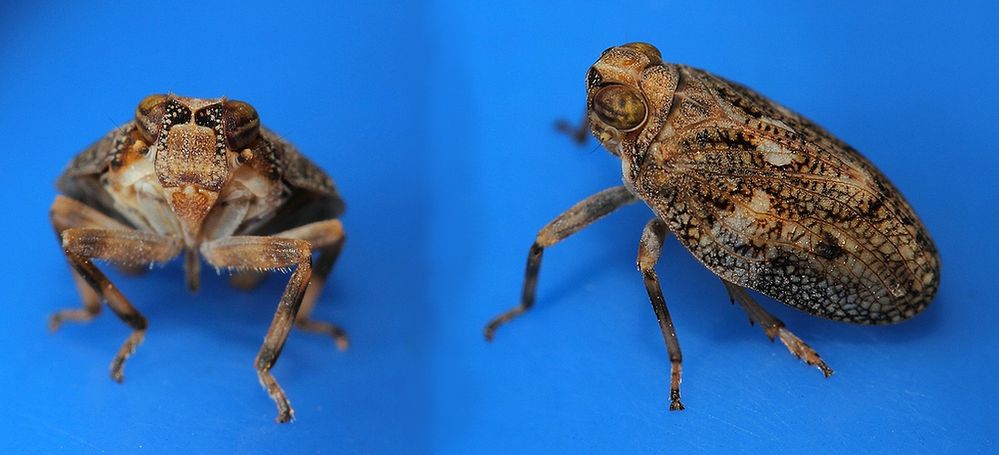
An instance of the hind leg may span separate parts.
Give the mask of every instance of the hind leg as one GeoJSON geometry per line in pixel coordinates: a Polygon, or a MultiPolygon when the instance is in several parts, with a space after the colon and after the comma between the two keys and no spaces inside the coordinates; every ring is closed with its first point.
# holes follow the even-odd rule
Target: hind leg
{"type": "Polygon", "coordinates": [[[818,353],[787,329],[782,321],[770,314],[755,301],[751,297],[745,289],[728,281],[722,280],[733,303],[739,303],[749,317],[751,323],[759,324],[771,342],[778,338],[794,356],[819,369],[826,378],[834,373],[821,358],[818,353]]]}
{"type": "Polygon", "coordinates": [[[349,342],[345,331],[337,325],[328,322],[311,319],[311,314],[328,277],[340,253],[345,242],[345,234],[342,224],[339,220],[334,219],[311,223],[273,235],[277,237],[305,240],[311,244],[314,251],[318,251],[319,255],[314,264],[311,282],[305,293],[294,324],[301,330],[330,335],[341,351],[347,349],[349,342]]]}

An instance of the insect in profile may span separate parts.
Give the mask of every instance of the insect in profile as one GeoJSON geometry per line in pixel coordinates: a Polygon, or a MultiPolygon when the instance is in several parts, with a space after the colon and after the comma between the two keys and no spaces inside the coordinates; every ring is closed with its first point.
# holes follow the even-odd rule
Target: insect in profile
{"type": "Polygon", "coordinates": [[[293,270],[255,363],[259,379],[278,408],[277,422],[289,422],[294,412],[271,372],[292,327],[332,335],[340,349],[347,349],[346,333],[335,325],[310,319],[311,311],[346,238],[338,217],[345,209],[330,177],[288,143],[261,125],[256,110],[245,102],[227,99],[202,99],[153,94],[139,103],[133,120],[117,128],[75,157],[56,183],[60,193],[49,212],[82,299],[83,309],[65,309],[52,315],[49,326],[55,331],[63,321],[87,322],[100,313],[102,301],[133,330],[111,362],[111,377],[121,383],[124,363],[143,339],[148,322],[95,265],[94,259],[107,261],[126,270],[140,271],[154,263],[165,262],[183,253],[188,289],[197,290],[201,257],[217,269],[234,269],[233,285],[252,287],[267,270],[293,270]],[[313,252],[319,252],[315,265],[312,261],[313,252]]]}
{"type": "Polygon", "coordinates": [[[758,323],[772,341],[778,337],[791,353],[819,370],[827,377],[833,373],[817,353],[753,300],[746,290],[751,288],[806,313],[835,320],[863,324],[890,324],[913,317],[930,303],[939,286],[939,260],[936,248],[915,212],[889,180],[858,152],[811,121],[741,85],[696,68],[663,62],[659,50],[646,43],[631,43],[606,50],[587,73],[587,122],[593,135],[622,162],[624,185],[604,190],[580,202],[541,229],[529,251],[521,304],[493,319],[485,328],[485,337],[491,340],[496,329],[533,306],[543,251],[623,205],[642,200],[656,215],[645,227],[638,249],[638,266],[663,334],[671,363],[670,410],[683,410],[680,399],[681,351],[654,267],[667,234],[672,233],[693,256],[721,279],[733,303],[739,303],[753,323],[758,323]]]}

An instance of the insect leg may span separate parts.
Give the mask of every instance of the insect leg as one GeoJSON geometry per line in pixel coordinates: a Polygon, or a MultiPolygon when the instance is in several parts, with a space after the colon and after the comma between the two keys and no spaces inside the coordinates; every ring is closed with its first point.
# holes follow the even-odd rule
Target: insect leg
{"type": "Polygon", "coordinates": [[[576,143],[580,145],[584,144],[589,136],[590,130],[589,119],[587,110],[584,109],[582,118],[578,126],[572,125],[569,121],[563,120],[556,121],[555,126],[556,130],[567,135],[576,143]]]}
{"type": "Polygon", "coordinates": [[[617,186],[602,191],[587,198],[560,215],[540,230],[529,251],[521,300],[519,305],[497,316],[484,327],[485,338],[491,341],[497,328],[531,308],[534,304],[537,282],[544,248],[551,246],[575,233],[624,205],[636,201],[635,197],[625,186],[617,186]]]}
{"type": "Polygon", "coordinates": [[[311,250],[310,244],[303,240],[273,237],[253,236],[231,236],[201,244],[201,251],[208,262],[217,267],[242,269],[269,270],[284,269],[295,267],[279,303],[274,317],[255,361],[255,366],[259,380],[277,406],[278,412],[277,421],[283,423],[292,420],[294,412],[289,403],[284,392],[269,371],[278,358],[290,332],[312,275],[311,250]]]}
{"type": "Polygon", "coordinates": [[[74,282],[81,297],[83,308],[70,308],[59,310],[49,316],[49,330],[53,332],[57,331],[65,320],[80,323],[84,323],[88,322],[100,314],[102,308],[101,303],[101,298],[76,270],[70,265],[74,282]]]}
{"type": "Polygon", "coordinates": [[[306,291],[296,318],[296,326],[302,330],[327,334],[333,337],[338,347],[342,351],[347,349],[349,343],[346,333],[343,329],[331,323],[311,319],[310,315],[345,242],[345,234],[342,224],[339,220],[333,219],[308,224],[286,231],[275,234],[275,237],[299,239],[309,242],[314,250],[318,251],[319,255],[314,265],[311,283],[306,291]]]}
{"type": "Polygon", "coordinates": [[[95,258],[128,265],[146,264],[168,260],[179,253],[180,243],[178,239],[164,237],[154,233],[134,230],[119,231],[100,228],[70,228],[62,232],[64,252],[74,270],[82,277],[97,294],[107,302],[109,307],[120,319],[131,327],[133,331],[120,348],[111,365],[111,377],[118,382],[123,382],[123,364],[143,339],[146,327],[146,320],[92,262],[95,258]]]}
{"type": "Polygon", "coordinates": [[[821,358],[818,353],[787,329],[782,321],[770,314],[755,301],[744,288],[724,280],[722,280],[733,303],[739,303],[748,315],[750,322],[759,324],[771,341],[778,337],[793,355],[810,365],[817,367],[826,378],[834,373],[821,358]]]}
{"type": "Polygon", "coordinates": [[[681,380],[682,356],[675,329],[662,293],[657,274],[654,268],[659,259],[664,241],[668,233],[667,227],[660,219],[656,218],[649,222],[644,229],[640,242],[637,263],[639,271],[643,274],[645,286],[662,331],[671,364],[670,387],[670,411],[683,410],[684,406],[680,401],[679,387],[681,380]]]}
{"type": "MultiPolygon", "coordinates": [[[[50,210],[50,218],[57,235],[57,240],[62,244],[62,232],[67,229],[75,227],[102,227],[113,230],[129,230],[129,227],[80,202],[59,194],[55,200],[50,210]]],[[[49,328],[53,331],[57,330],[63,321],[88,322],[101,312],[101,298],[81,276],[71,266],[71,272],[83,304],[83,309],[63,309],[51,315],[49,319],[49,328]]]]}

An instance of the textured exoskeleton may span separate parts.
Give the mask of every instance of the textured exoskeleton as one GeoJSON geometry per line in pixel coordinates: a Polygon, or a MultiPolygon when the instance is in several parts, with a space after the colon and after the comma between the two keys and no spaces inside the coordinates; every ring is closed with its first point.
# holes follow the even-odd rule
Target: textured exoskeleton
{"type": "Polygon", "coordinates": [[[587,73],[587,121],[594,136],[612,153],[621,159],[624,185],[608,189],[584,200],[542,229],[530,251],[521,304],[490,322],[485,331],[489,339],[497,327],[531,307],[543,250],[627,203],[643,200],[656,216],[647,226],[640,243],[638,264],[663,332],[672,363],[670,409],[683,409],[679,396],[681,354],[654,268],[666,235],[673,232],[685,248],[722,280],[730,295],[771,338],[780,338],[792,353],[829,376],[832,372],[818,355],[749,297],[748,287],[807,313],[835,320],[866,324],[894,323],[912,317],[927,306],[936,293],[940,279],[938,253],[928,233],[908,203],[883,174],[855,150],[814,123],[746,87],[692,67],[663,62],[658,50],[647,43],[632,43],[606,50],[587,73]]]}
{"type": "Polygon", "coordinates": [[[94,264],[93,259],[105,260],[126,270],[137,271],[184,254],[188,288],[197,289],[201,257],[216,268],[235,270],[234,285],[251,286],[262,277],[261,271],[294,269],[255,363],[259,378],[278,407],[278,422],[290,422],[294,413],[279,385],[269,372],[279,355],[292,325],[333,336],[341,350],[347,347],[347,335],[337,326],[308,318],[345,239],[339,217],[345,207],[330,178],[290,144],[260,125],[258,114],[249,104],[237,100],[188,98],[171,95],[151,95],[140,102],[133,120],[119,127],[78,155],[56,182],[61,194],[51,207],[51,218],[69,262],[83,301],[83,308],[59,311],[50,318],[53,331],[65,320],[88,321],[99,313],[102,299],[133,330],[111,365],[111,376],[120,383],[124,362],[142,340],[148,323],[94,264]],[[312,262],[313,251],[319,253],[316,263],[312,262]]]}

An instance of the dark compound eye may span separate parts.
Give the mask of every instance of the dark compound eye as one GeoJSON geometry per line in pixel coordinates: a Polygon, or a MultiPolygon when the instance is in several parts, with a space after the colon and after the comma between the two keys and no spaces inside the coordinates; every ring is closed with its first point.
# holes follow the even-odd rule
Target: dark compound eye
{"type": "Polygon", "coordinates": [[[594,96],[591,108],[600,120],[608,125],[622,132],[628,132],[636,129],[643,124],[646,118],[647,109],[643,97],[633,89],[619,85],[613,85],[604,88],[597,92],[594,96]]]}
{"type": "Polygon", "coordinates": [[[158,94],[145,97],[139,104],[136,109],[135,116],[136,123],[140,132],[148,143],[152,143],[158,137],[161,127],[167,99],[167,95],[158,94]]]}
{"type": "Polygon", "coordinates": [[[260,127],[260,122],[259,117],[255,109],[247,103],[236,100],[228,100],[224,102],[223,111],[223,115],[226,137],[230,149],[237,151],[250,146],[256,141],[259,135],[260,127]]]}

